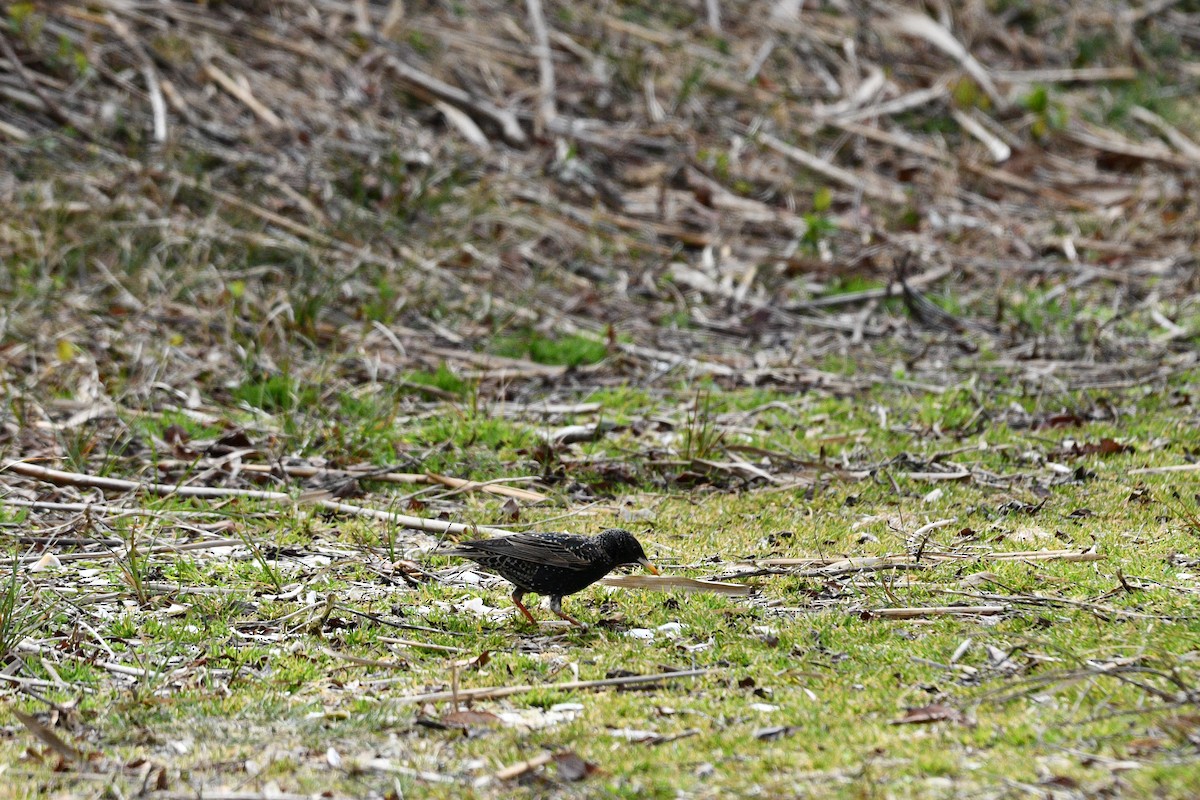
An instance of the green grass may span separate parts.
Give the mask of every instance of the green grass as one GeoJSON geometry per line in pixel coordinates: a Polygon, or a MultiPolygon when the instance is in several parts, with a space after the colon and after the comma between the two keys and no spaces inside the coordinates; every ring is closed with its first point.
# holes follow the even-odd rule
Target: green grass
{"type": "Polygon", "coordinates": [[[527,358],[537,363],[572,367],[596,363],[602,360],[607,353],[607,346],[598,340],[575,334],[559,337],[548,337],[533,331],[526,331],[518,333],[500,336],[493,340],[492,351],[499,355],[516,358],[527,358]]]}
{"type": "Polygon", "coordinates": [[[407,373],[404,379],[408,382],[425,386],[430,386],[455,395],[464,396],[468,393],[471,387],[468,382],[453,372],[446,364],[442,363],[438,367],[436,371],[432,372],[418,370],[407,373]]]}
{"type": "MultiPolygon", "coordinates": [[[[1178,462],[1199,444],[1189,419],[1153,392],[1111,395],[1124,423],[1094,422],[1063,430],[1013,427],[1000,420],[1016,402],[1042,415],[1098,398],[986,396],[966,386],[943,394],[909,396],[881,386],[874,401],[716,391],[685,414],[677,399],[624,388],[591,393],[612,419],[667,413],[718,430],[746,410],[779,403],[737,423],[754,427],[759,447],[815,453],[818,440],[826,460],[880,465],[874,477],[849,482],[827,477],[812,487],[703,495],[675,490],[654,499],[653,525],[632,524],[661,567],[703,577],[743,557],[873,557],[905,552],[907,533],[936,518],[955,521],[930,532],[923,549],[981,554],[921,569],[827,578],[777,574],[752,578],[753,599],[590,588],[566,601],[568,610],[594,625],[588,631],[539,631],[513,617],[478,617],[465,604],[476,599],[497,610],[510,607],[506,585],[380,582],[388,544],[369,521],[321,519],[306,511],[265,518],[269,505],[239,503],[249,559],[196,554],[70,563],[59,571],[21,577],[20,594],[49,611],[52,594],[87,569],[100,570],[93,591],[113,591],[133,604],[92,624],[119,661],[147,672],[126,683],[90,662],[94,639],[56,661],[58,675],[75,689],[42,689],[55,702],[75,701],[91,746],[113,759],[165,758],[164,742],[188,741],[190,750],[170,760],[210,775],[214,764],[257,762],[248,787],[274,782],[286,791],[359,791],[393,785],[387,774],[352,767],[377,755],[407,768],[445,774],[455,782],[435,785],[406,774],[398,778],[409,795],[457,797],[464,784],[548,749],[569,748],[604,771],[588,779],[588,791],[615,796],[673,797],[678,792],[858,795],[867,785],[922,798],[1013,780],[1034,785],[1052,775],[1091,786],[1108,779],[1107,761],[1136,760],[1146,766],[1122,776],[1132,790],[1178,796],[1193,774],[1186,758],[1190,707],[1163,699],[1179,691],[1164,675],[1194,686],[1200,635],[1190,588],[1172,554],[1194,552],[1193,503],[1170,474],[1130,478],[1131,467],[1178,462]],[[445,731],[413,725],[418,712],[402,699],[447,684],[449,662],[488,651],[488,665],[458,673],[461,688],[533,683],[547,688],[474,707],[536,719],[563,703],[583,705],[548,728],[495,727],[445,731]],[[602,678],[618,669],[647,674],[668,667],[709,667],[712,672],[645,692],[555,690],[564,680],[602,678]],[[927,470],[921,459],[966,445],[942,462],[1000,476],[1039,475],[1003,488],[978,482],[934,484],[908,474],[927,470]],[[999,617],[871,618],[870,608],[1008,603],[999,617]],[[1096,562],[986,560],[986,553],[1094,546],[1104,557],[1096,562]],[[1134,446],[1135,452],[1077,457],[1058,453],[1065,441],[1092,442],[1111,435],[1134,446]],[[894,726],[908,708],[954,707],[963,720],[894,726]],[[1027,459],[1032,450],[1094,476],[1066,478],[1027,459]],[[381,637],[417,639],[463,650],[455,655],[389,645],[381,637]],[[611,731],[643,729],[672,740],[659,745],[622,743],[611,731]],[[154,588],[140,596],[129,570],[139,570],[145,587],[165,583],[185,590],[175,598],[154,588]],[[328,546],[355,554],[313,564],[310,557],[328,546]],[[1106,673],[1095,665],[1123,660],[1144,672],[1106,673]],[[407,666],[382,671],[331,654],[407,666]],[[881,429],[870,403],[888,402],[889,426],[881,429]],[[983,430],[962,427],[981,407],[990,424],[983,430]],[[332,746],[343,761],[331,771],[323,754],[332,746]],[[271,599],[298,582],[305,590],[290,599],[271,599]],[[654,632],[648,640],[626,635],[634,627],[654,632]],[[328,595],[336,606],[317,628],[328,595]],[[387,620],[432,630],[394,629],[387,620]],[[1049,479],[1049,494],[1030,491],[1049,479]]],[[[519,448],[525,437],[509,422],[450,414],[418,438],[458,442],[460,465],[471,463],[473,448],[519,448]]],[[[623,522],[615,510],[599,509],[564,526],[585,531],[623,522]]],[[[17,773],[68,788],[72,779],[22,761],[17,773]]],[[[39,620],[39,635],[54,636],[75,613],[63,607],[39,620]]],[[[499,501],[474,497],[471,515],[489,521],[499,501]]],[[[558,514],[548,507],[525,509],[528,523],[558,514]]],[[[729,433],[711,445],[717,451],[738,443],[744,434],[729,433]]],[[[153,501],[165,514],[180,509],[175,501],[153,501]]],[[[330,410],[353,415],[362,409],[344,402],[330,410]]],[[[22,733],[2,747],[30,746],[22,733]]],[[[424,560],[433,571],[453,562],[424,560]]],[[[426,708],[436,719],[450,707],[426,708]]],[[[51,680],[35,662],[32,675],[51,680]]]]}

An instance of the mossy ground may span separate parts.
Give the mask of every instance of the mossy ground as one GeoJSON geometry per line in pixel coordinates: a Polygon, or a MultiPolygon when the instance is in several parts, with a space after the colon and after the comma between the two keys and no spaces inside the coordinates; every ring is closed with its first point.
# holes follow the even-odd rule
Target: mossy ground
{"type": "MultiPolygon", "coordinates": [[[[95,791],[127,792],[160,767],[166,784],[314,793],[452,796],[554,791],[636,797],[741,795],[942,797],[1003,795],[1020,787],[1065,787],[1183,798],[1194,783],[1196,657],[1200,650],[1193,473],[1130,474],[1133,469],[1185,463],[1197,447],[1194,409],[1152,390],[1034,402],[964,390],[920,397],[882,387],[857,399],[711,391],[702,405],[723,451],[742,445],[777,455],[752,459],[776,476],[776,485],[744,484],[718,470],[676,483],[694,464],[654,465],[632,423],[656,417],[697,425],[687,403],[628,389],[589,394],[618,429],[598,442],[577,446],[559,468],[586,472],[588,461],[623,457],[635,467],[632,481],[582,507],[541,504],[522,508],[520,527],[592,531],[616,524],[635,529],[665,572],[700,577],[729,573],[741,561],[770,558],[867,558],[909,553],[958,555],[912,568],[823,576],[757,575],[749,598],[592,588],[566,601],[590,629],[533,628],[510,612],[504,583],[445,583],[452,562],[413,551],[403,532],[372,522],[246,501],[218,510],[203,502],[148,501],[159,517],[118,519],[107,535],[141,543],[134,551],[17,577],[24,640],[53,642],[43,654],[23,653],[26,675],[48,682],[19,704],[31,713],[62,708],[58,734],[102,763],[126,765],[96,779],[95,791]],[[471,707],[507,716],[508,723],[439,726],[451,704],[411,705],[404,698],[452,684],[464,688],[536,684],[539,690],[471,707]],[[183,511],[230,527],[247,545],[213,553],[149,554],[158,537],[173,539],[183,511]],[[481,779],[546,750],[571,750],[601,770],[572,790],[548,768],[517,783],[481,779]],[[697,667],[710,672],[642,690],[558,691],[556,682],[697,667]],[[891,607],[1001,605],[1000,614],[891,619],[870,612],[891,607]],[[1082,406],[1111,409],[1113,418],[1061,428],[1033,427],[1029,420],[1082,406]],[[1096,561],[992,560],[994,553],[1095,549],[1096,561]],[[942,721],[900,725],[908,709],[941,708],[942,721]],[[426,574],[406,583],[396,557],[414,558],[426,574]],[[971,479],[937,482],[922,477],[935,470],[969,471],[971,479]],[[389,637],[456,649],[448,653],[385,642],[389,637]],[[1129,450],[1080,454],[1109,437],[1129,450]],[[911,534],[934,520],[951,520],[916,543],[911,534]]],[[[459,441],[445,466],[471,472],[476,447],[518,473],[503,444],[537,435],[527,424],[511,420],[494,442],[472,426],[382,432],[412,441],[459,441]]],[[[12,723],[3,744],[16,785],[53,793],[80,786],[78,771],[53,772],[57,756],[12,723]]],[[[488,524],[503,516],[499,499],[464,498],[454,518],[488,524]]],[[[344,404],[329,407],[328,426],[360,425],[344,404]]],[[[1175,382],[1176,395],[1192,396],[1193,377],[1175,382]]],[[[370,496],[385,507],[390,489],[372,486],[370,496]]]]}

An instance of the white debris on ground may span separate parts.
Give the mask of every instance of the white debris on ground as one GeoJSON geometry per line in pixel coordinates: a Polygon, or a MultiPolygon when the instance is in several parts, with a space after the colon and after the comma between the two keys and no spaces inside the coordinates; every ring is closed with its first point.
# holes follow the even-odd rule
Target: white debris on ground
{"type": "Polygon", "coordinates": [[[648,641],[653,640],[661,634],[664,638],[673,640],[680,637],[685,626],[684,624],[677,622],[670,622],[660,625],[656,629],[640,628],[632,628],[624,632],[623,635],[635,639],[648,641]]]}

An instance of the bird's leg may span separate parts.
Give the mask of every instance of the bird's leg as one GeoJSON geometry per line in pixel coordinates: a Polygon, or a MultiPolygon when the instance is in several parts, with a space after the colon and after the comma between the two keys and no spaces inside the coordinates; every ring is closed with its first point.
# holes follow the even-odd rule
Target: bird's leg
{"type": "Polygon", "coordinates": [[[523,615],[532,623],[537,625],[537,621],[531,614],[527,608],[522,602],[522,599],[525,594],[524,590],[516,589],[512,594],[511,599],[523,615]]]}
{"type": "Polygon", "coordinates": [[[562,596],[551,596],[550,601],[550,609],[555,615],[568,622],[580,628],[586,629],[587,626],[566,613],[562,609],[562,596]]]}

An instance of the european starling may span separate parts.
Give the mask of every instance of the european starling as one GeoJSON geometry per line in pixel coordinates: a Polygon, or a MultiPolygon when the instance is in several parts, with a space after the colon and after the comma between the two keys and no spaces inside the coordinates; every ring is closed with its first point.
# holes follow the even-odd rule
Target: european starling
{"type": "Polygon", "coordinates": [[[469,558],[504,577],[516,587],[511,600],[532,624],[537,622],[521,600],[527,592],[551,597],[550,608],[557,616],[579,627],[586,627],[561,609],[562,598],[580,591],[604,577],[617,565],[639,563],[655,575],[659,572],[647,558],[639,541],[626,530],[613,528],[591,537],[562,533],[528,533],[460,543],[455,549],[442,551],[438,554],[469,558]]]}

